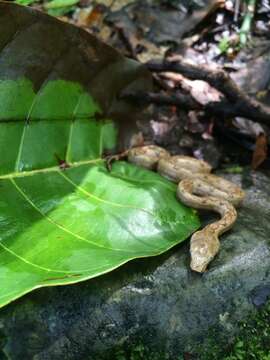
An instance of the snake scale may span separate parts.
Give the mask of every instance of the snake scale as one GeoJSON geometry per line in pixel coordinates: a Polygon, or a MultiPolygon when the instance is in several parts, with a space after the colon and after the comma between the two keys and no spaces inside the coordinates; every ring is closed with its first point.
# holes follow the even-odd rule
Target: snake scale
{"type": "Polygon", "coordinates": [[[132,148],[114,158],[127,157],[129,162],[151,170],[155,170],[164,177],[178,184],[177,189],[177,197],[181,202],[190,207],[198,209],[205,209],[214,211],[220,214],[220,220],[210,224],[193,234],[190,242],[191,264],[191,269],[197,272],[201,273],[206,271],[208,265],[219,251],[220,247],[219,236],[231,228],[236,221],[237,215],[235,208],[241,204],[244,198],[245,194],[241,188],[229,181],[215,175],[211,174],[211,167],[207,162],[190,157],[181,155],[171,156],[167,150],[155,145],[150,145],[132,148]]]}

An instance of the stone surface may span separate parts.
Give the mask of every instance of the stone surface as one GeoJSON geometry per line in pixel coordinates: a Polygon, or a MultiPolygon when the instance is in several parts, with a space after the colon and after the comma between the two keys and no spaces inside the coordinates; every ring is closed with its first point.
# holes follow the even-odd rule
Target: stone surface
{"type": "Polygon", "coordinates": [[[203,275],[192,273],[189,269],[188,243],[181,245],[161,256],[134,261],[109,274],[77,285],[40,289],[9,305],[0,311],[0,359],[69,360],[85,360],[116,359],[116,349],[123,347],[130,348],[138,344],[144,344],[150,351],[166,353],[167,359],[177,360],[184,351],[194,351],[197,345],[206,343],[208,335],[214,330],[216,340],[228,343],[237,329],[237,320],[244,320],[248,314],[266,301],[270,294],[270,177],[260,172],[243,176],[235,175],[226,176],[241,184],[247,192],[247,197],[240,211],[237,223],[231,232],[223,236],[221,253],[213,262],[208,272],[203,275]]]}

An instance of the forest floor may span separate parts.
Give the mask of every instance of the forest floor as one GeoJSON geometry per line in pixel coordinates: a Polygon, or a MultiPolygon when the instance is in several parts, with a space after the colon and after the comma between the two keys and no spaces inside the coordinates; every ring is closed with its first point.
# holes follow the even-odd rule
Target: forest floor
{"type": "MultiPolygon", "coordinates": [[[[211,71],[221,69],[231,76],[238,87],[244,94],[270,107],[270,6],[268,1],[258,1],[254,16],[248,12],[245,1],[204,0],[200,1],[170,0],[115,0],[55,0],[42,2],[33,0],[17,0],[18,3],[35,7],[61,19],[81,27],[117,49],[126,56],[147,64],[157,61],[162,65],[165,61],[174,62],[185,60],[195,66],[206,66],[211,71]]],[[[207,161],[216,169],[221,169],[231,173],[241,173],[251,171],[270,171],[270,154],[268,149],[270,141],[270,119],[266,117],[254,122],[257,116],[244,116],[242,111],[231,113],[223,109],[216,111],[210,105],[230,95],[220,86],[214,86],[200,79],[188,78],[183,73],[164,68],[164,71],[153,71],[155,83],[155,92],[170,99],[166,106],[162,98],[148,106],[147,112],[138,122],[139,131],[136,135],[136,143],[155,143],[166,148],[173,154],[187,154],[207,161]],[[173,96],[186,97],[192,105],[180,106],[172,101],[173,96]],[[151,120],[145,123],[145,116],[151,120]]],[[[270,304],[268,304],[246,323],[241,326],[242,332],[226,354],[219,352],[218,344],[209,344],[209,353],[201,354],[201,359],[236,360],[247,359],[270,360],[270,304]]],[[[148,359],[142,348],[130,355],[131,360],[148,359]]],[[[185,354],[184,360],[193,359],[192,354],[185,354]]],[[[227,108],[234,104],[233,99],[228,99],[227,108]]],[[[119,354],[119,360],[126,359],[125,354],[119,354]]]]}
{"type": "Polygon", "coordinates": [[[269,106],[270,62],[270,6],[267,0],[259,1],[252,22],[252,15],[247,12],[246,1],[204,0],[183,1],[177,0],[96,0],[55,0],[42,2],[34,0],[16,0],[20,3],[31,3],[32,6],[85,29],[129,57],[146,64],[153,73],[155,84],[155,94],[161,95],[156,99],[148,99],[149,104],[147,118],[152,119],[145,124],[143,115],[138,121],[138,126],[141,131],[136,139],[138,143],[155,143],[166,148],[174,154],[185,154],[206,160],[216,169],[225,169],[229,172],[242,172],[248,167],[254,169],[270,169],[270,163],[268,150],[270,129],[269,112],[265,117],[258,113],[241,109],[233,98],[235,94],[231,88],[226,90],[223,85],[202,76],[198,80],[195,74],[188,75],[189,69],[172,70],[170,66],[162,66],[163,62],[174,63],[184,60],[184,65],[206,66],[210,73],[220,69],[230,76],[241,92],[264,104],[269,106]],[[152,62],[158,62],[160,66],[157,72],[152,62]],[[240,2],[239,9],[235,7],[240,2]]]}

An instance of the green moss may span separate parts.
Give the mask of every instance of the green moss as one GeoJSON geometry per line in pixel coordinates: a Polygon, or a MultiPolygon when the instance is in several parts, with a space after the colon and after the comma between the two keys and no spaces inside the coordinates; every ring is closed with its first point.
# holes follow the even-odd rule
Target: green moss
{"type": "Polygon", "coordinates": [[[2,349],[3,349],[5,345],[7,340],[6,337],[0,329],[0,360],[7,360],[7,357],[2,349]]]}
{"type": "MultiPolygon", "coordinates": [[[[170,356],[162,351],[158,351],[154,352],[150,350],[147,346],[141,342],[137,344],[132,346],[132,345],[125,348],[126,347],[121,347],[117,348],[110,353],[111,354],[107,354],[101,359],[97,359],[100,360],[154,360],[170,360],[170,356]]],[[[176,360],[183,360],[182,356],[178,356],[180,357],[173,359],[176,360]]]]}
{"type": "MultiPolygon", "coordinates": [[[[191,350],[190,353],[190,359],[197,360],[270,360],[270,300],[264,307],[257,311],[245,322],[238,324],[240,331],[232,344],[226,344],[226,339],[223,339],[222,343],[217,341],[215,337],[215,332],[209,334],[208,339],[197,349],[196,353],[191,350]]],[[[115,350],[113,356],[109,359],[122,360],[170,360],[173,358],[162,351],[152,352],[145,345],[141,343],[133,347],[126,349],[119,349],[115,350]]],[[[172,360],[184,360],[185,357],[180,353],[178,357],[172,360]]]]}
{"type": "Polygon", "coordinates": [[[214,341],[214,337],[208,341],[207,349],[203,348],[197,354],[197,359],[202,360],[270,360],[270,300],[263,308],[256,312],[245,322],[239,323],[239,333],[232,344],[223,344],[222,346],[214,341]]]}

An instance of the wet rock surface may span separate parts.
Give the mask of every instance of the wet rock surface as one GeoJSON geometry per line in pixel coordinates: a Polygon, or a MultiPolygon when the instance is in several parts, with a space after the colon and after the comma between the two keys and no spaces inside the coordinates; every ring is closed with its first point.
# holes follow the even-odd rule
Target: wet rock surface
{"type": "Polygon", "coordinates": [[[40,289],[9,305],[0,311],[0,359],[33,359],[37,360],[76,359],[90,360],[115,359],[116,348],[130,348],[138,344],[144,344],[150,351],[166,353],[167,359],[177,359],[186,351],[193,351],[201,343],[203,347],[210,333],[214,330],[216,339],[228,343],[237,331],[237,321],[246,319],[249,313],[266,302],[270,293],[270,176],[263,173],[258,172],[244,175],[226,175],[227,178],[242,184],[247,193],[247,197],[240,211],[237,223],[231,232],[223,236],[221,252],[212,263],[208,272],[202,275],[189,271],[189,259],[188,242],[173,249],[162,256],[134,261],[107,275],[76,285],[40,289]]]}

